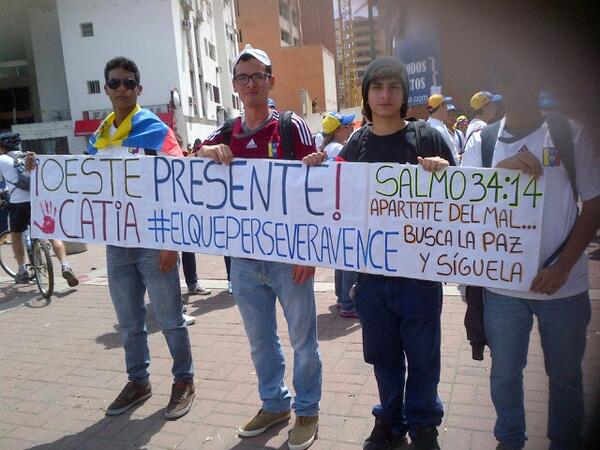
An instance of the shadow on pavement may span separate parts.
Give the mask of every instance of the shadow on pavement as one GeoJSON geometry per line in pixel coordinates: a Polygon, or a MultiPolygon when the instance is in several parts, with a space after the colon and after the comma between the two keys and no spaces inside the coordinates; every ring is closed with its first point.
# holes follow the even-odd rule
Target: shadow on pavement
{"type": "Polygon", "coordinates": [[[233,295],[228,294],[226,290],[211,296],[190,296],[188,306],[192,306],[193,310],[188,310],[188,314],[194,316],[198,316],[217,310],[227,309],[236,305],[233,296],[233,295]],[[191,301],[192,297],[195,300],[191,301]]]}
{"type": "Polygon", "coordinates": [[[131,419],[132,409],[118,416],[103,418],[99,421],[76,433],[65,436],[53,442],[34,446],[28,450],[67,450],[71,449],[82,450],[94,450],[100,448],[120,449],[125,448],[147,448],[143,446],[150,442],[151,438],[162,429],[166,421],[162,407],[160,410],[147,417],[140,419],[131,419]],[[104,438],[103,434],[110,429],[111,438],[104,438]]]}
{"type": "Polygon", "coordinates": [[[320,341],[325,340],[333,340],[340,337],[348,335],[354,332],[360,327],[360,321],[356,318],[344,318],[340,316],[339,310],[334,304],[328,307],[329,313],[325,314],[320,314],[317,316],[318,332],[318,337],[320,341]]]}
{"type": "Polygon", "coordinates": [[[241,440],[236,444],[228,449],[231,450],[243,450],[256,449],[279,450],[288,449],[287,442],[278,447],[270,446],[266,444],[272,437],[277,435],[293,420],[293,416],[289,421],[282,422],[271,427],[263,434],[249,438],[238,438],[241,440]]]}
{"type": "MultiPolygon", "coordinates": [[[[214,311],[229,308],[235,305],[234,298],[225,291],[209,297],[200,297],[192,302],[188,303],[188,314],[196,317],[214,311]],[[194,308],[189,308],[190,305],[194,308]]],[[[118,324],[113,325],[114,331],[103,334],[95,338],[96,343],[102,344],[105,349],[113,349],[118,347],[122,347],[122,342],[120,330],[118,324]]],[[[147,330],[147,334],[150,335],[161,331],[153,316],[152,307],[146,303],[147,313],[147,318],[146,322],[147,330]]]]}

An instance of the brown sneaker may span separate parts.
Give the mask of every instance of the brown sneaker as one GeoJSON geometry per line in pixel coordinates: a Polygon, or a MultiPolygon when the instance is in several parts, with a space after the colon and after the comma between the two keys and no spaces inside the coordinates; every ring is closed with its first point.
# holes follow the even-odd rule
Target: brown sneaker
{"type": "Polygon", "coordinates": [[[247,423],[238,429],[238,436],[243,437],[252,437],[261,434],[267,430],[267,429],[276,424],[290,419],[290,411],[288,410],[283,412],[275,413],[260,409],[256,415],[247,423]]]}
{"type": "Polygon", "coordinates": [[[314,416],[297,416],[293,429],[292,428],[288,441],[288,446],[290,450],[304,450],[311,446],[315,438],[318,427],[318,415],[314,416]]]}
{"type": "Polygon", "coordinates": [[[191,408],[193,400],[195,396],[195,388],[193,380],[175,381],[172,386],[170,401],[166,408],[165,415],[166,419],[176,419],[181,417],[188,413],[191,408]]]}
{"type": "Polygon", "coordinates": [[[66,280],[69,287],[74,287],[78,285],[79,281],[75,275],[71,267],[65,266],[62,270],[62,275],[65,280],[66,280]]]}
{"type": "Polygon", "coordinates": [[[152,395],[152,391],[150,382],[144,385],[131,381],[129,381],[114,401],[110,404],[105,413],[105,414],[110,416],[114,415],[118,415],[124,412],[136,404],[143,402],[152,395]]]}

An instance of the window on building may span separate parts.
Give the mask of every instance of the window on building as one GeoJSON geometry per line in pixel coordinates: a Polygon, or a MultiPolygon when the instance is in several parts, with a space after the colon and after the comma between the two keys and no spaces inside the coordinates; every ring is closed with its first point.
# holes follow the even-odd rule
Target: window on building
{"type": "Polygon", "coordinates": [[[281,32],[281,40],[289,44],[291,44],[291,37],[290,33],[282,29],[281,32]]]}
{"type": "Polygon", "coordinates": [[[94,36],[93,25],[93,23],[89,22],[91,23],[82,23],[80,24],[81,34],[82,37],[90,37],[94,36]]]}
{"type": "Polygon", "coordinates": [[[208,98],[212,101],[214,101],[214,94],[213,87],[209,82],[205,83],[205,87],[208,95],[208,98]]]}
{"type": "Polygon", "coordinates": [[[239,27],[238,29],[238,42],[243,42],[242,33],[242,31],[239,27]]]}
{"type": "Polygon", "coordinates": [[[208,41],[205,37],[204,39],[204,47],[205,53],[208,57],[209,55],[209,49],[208,45],[209,47],[208,41]]]}
{"type": "Polygon", "coordinates": [[[294,10],[292,12],[292,21],[295,26],[298,26],[299,24],[299,16],[298,11],[294,10]]]}
{"type": "Polygon", "coordinates": [[[217,103],[221,103],[220,92],[220,91],[219,87],[215,86],[213,86],[213,91],[214,101],[217,103]]]}
{"type": "Polygon", "coordinates": [[[288,19],[288,6],[286,1],[284,0],[279,0],[279,14],[283,17],[287,19],[288,19]]]}
{"type": "Polygon", "coordinates": [[[99,80],[94,80],[90,81],[87,81],[88,94],[100,94],[101,90],[100,89],[100,84],[99,80]]]}
{"type": "Polygon", "coordinates": [[[216,61],[216,50],[215,46],[211,43],[208,44],[209,48],[209,56],[212,60],[216,61]]]}
{"type": "Polygon", "coordinates": [[[235,11],[236,17],[239,17],[240,13],[238,12],[240,11],[239,4],[239,0],[235,0],[235,11]]]}

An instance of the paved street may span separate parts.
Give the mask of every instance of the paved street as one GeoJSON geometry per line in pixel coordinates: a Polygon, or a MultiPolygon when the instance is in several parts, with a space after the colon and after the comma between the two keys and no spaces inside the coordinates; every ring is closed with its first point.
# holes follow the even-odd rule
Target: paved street
{"type": "MultiPolygon", "coordinates": [[[[1,450],[24,449],[48,450],[87,449],[229,449],[284,448],[291,424],[283,424],[258,437],[242,440],[236,436],[236,428],[259,409],[256,381],[242,324],[232,297],[226,293],[225,269],[221,257],[197,255],[199,274],[206,286],[212,288],[212,295],[189,297],[189,312],[198,319],[190,329],[196,372],[196,399],[190,413],[177,421],[164,421],[163,414],[171,388],[170,359],[165,342],[154,321],[150,321],[149,337],[152,359],[151,370],[154,395],[143,405],[118,417],[105,417],[104,411],[126,382],[123,353],[114,312],[108,295],[104,249],[92,245],[89,251],[69,258],[83,282],[77,289],[68,289],[61,279],[57,295],[49,302],[37,299],[35,285],[18,287],[3,277],[0,281],[0,444],[1,450]]],[[[334,306],[333,270],[318,268],[316,281],[319,333],[324,372],[323,394],[318,439],[311,449],[360,449],[373,424],[369,409],[377,400],[377,390],[371,367],[363,362],[360,325],[357,320],[340,318],[334,306]]],[[[489,397],[489,352],[483,362],[473,361],[462,323],[465,308],[455,287],[446,285],[443,314],[442,376],[439,390],[445,405],[445,419],[439,431],[444,450],[495,449],[492,433],[494,414],[489,397]]],[[[545,449],[547,386],[538,334],[534,332],[525,376],[527,417],[529,434],[528,449],[545,449]]],[[[593,288],[592,292],[593,318],[588,331],[588,345],[584,363],[587,406],[600,397],[598,378],[600,366],[600,268],[597,243],[590,249],[596,252],[596,260],[592,261],[593,288]]],[[[291,386],[291,353],[285,329],[280,329],[289,363],[287,381],[291,386]]],[[[285,323],[278,309],[279,324],[285,323]]]]}

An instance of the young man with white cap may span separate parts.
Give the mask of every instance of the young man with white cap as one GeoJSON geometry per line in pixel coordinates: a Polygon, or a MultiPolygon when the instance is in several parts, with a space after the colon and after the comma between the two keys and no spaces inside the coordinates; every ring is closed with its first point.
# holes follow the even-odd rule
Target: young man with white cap
{"type": "Polygon", "coordinates": [[[498,103],[502,100],[502,96],[498,94],[493,94],[487,91],[481,91],[474,94],[470,101],[470,105],[474,112],[472,120],[470,122],[465,135],[465,148],[471,139],[480,140],[479,136],[480,132],[486,125],[491,123],[496,120],[498,113],[498,103]]]}
{"type": "Polygon", "coordinates": [[[448,114],[448,104],[452,99],[452,97],[446,97],[441,94],[432,94],[428,100],[428,109],[430,116],[427,121],[429,125],[440,132],[448,146],[451,150],[454,157],[456,159],[458,155],[458,149],[454,138],[448,130],[445,124],[448,114]]]}
{"type": "MultiPolygon", "coordinates": [[[[252,437],[265,432],[269,427],[289,419],[291,408],[295,410],[296,420],[287,444],[291,450],[302,450],[312,445],[317,431],[319,403],[321,397],[322,369],[317,337],[316,313],[313,284],[314,267],[242,258],[232,258],[231,277],[234,297],[239,308],[250,344],[252,358],[259,382],[258,388],[262,403],[261,409],[249,422],[239,428],[238,433],[240,437],[252,437]],[[294,353],[294,369],[293,382],[296,394],[294,400],[284,381],[285,369],[284,355],[277,331],[275,308],[276,297],[283,308],[294,353]]],[[[234,61],[233,86],[244,106],[244,116],[236,119],[227,131],[224,125],[211,134],[196,154],[228,165],[234,158],[254,158],[293,159],[300,159],[316,151],[310,131],[304,120],[294,114],[291,118],[291,140],[293,148],[283,148],[287,141],[280,136],[280,114],[275,110],[268,110],[268,96],[276,81],[271,72],[271,61],[265,52],[247,45],[234,61]]]]}

